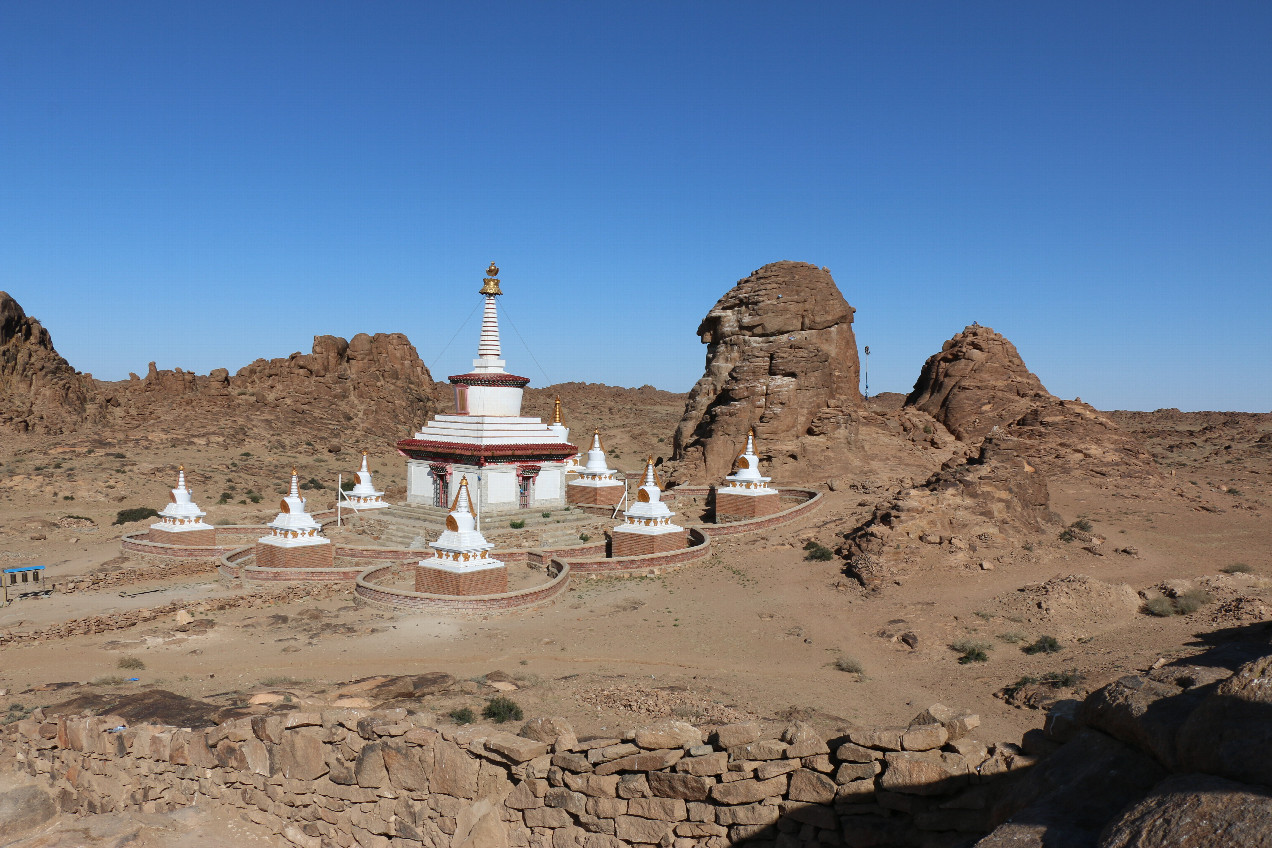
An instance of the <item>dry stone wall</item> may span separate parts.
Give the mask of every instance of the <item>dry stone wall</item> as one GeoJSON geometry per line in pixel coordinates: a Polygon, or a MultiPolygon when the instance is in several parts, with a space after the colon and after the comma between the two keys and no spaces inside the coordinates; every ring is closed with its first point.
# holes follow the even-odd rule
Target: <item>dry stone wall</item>
{"type": "Polygon", "coordinates": [[[47,717],[39,710],[0,735],[1,753],[50,782],[65,811],[91,813],[123,810],[164,811],[191,804],[221,805],[279,833],[301,848],[468,846],[472,848],[617,848],[624,845],[719,848],[744,841],[785,846],[943,846],[967,843],[990,828],[988,807],[998,779],[1033,762],[1012,745],[986,746],[969,738],[979,719],[934,705],[907,727],[853,729],[829,741],[805,723],[792,723],[775,739],[754,722],[701,729],[677,721],[633,729],[610,738],[579,740],[564,719],[542,718],[529,721],[518,734],[486,726],[433,727],[423,716],[401,710],[300,712],[259,715],[200,730],[153,726],[124,727],[118,716],[47,717]]]}

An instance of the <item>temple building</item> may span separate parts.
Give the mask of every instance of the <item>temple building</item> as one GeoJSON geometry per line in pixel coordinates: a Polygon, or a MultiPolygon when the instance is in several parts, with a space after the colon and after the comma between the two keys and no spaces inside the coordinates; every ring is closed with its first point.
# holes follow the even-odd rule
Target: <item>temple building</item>
{"type": "Polygon", "coordinates": [[[332,540],[321,535],[321,526],[306,510],[306,500],[299,495],[297,471],[293,467],[289,494],[280,501],[280,514],[268,525],[271,531],[270,535],[258,538],[256,548],[256,565],[265,568],[334,568],[332,540]]]}
{"type": "Polygon", "coordinates": [[[596,505],[613,507],[618,505],[626,492],[626,483],[617,477],[618,472],[607,467],[607,459],[598,430],[594,432],[591,448],[588,450],[586,464],[577,470],[577,478],[567,484],[567,501],[573,505],[596,505]]]}
{"type": "Polygon", "coordinates": [[[344,494],[345,505],[359,511],[379,509],[391,506],[384,499],[384,492],[375,490],[372,481],[372,475],[368,468],[367,452],[363,450],[361,469],[355,473],[355,484],[352,489],[344,494]]]}
{"type": "Polygon", "coordinates": [[[445,508],[462,477],[476,482],[471,495],[483,520],[488,514],[560,508],[566,506],[566,471],[575,467],[578,449],[568,442],[568,430],[559,421],[559,403],[553,424],[521,415],[522,396],[529,379],[508,373],[501,352],[496,301],[501,293],[498,267],[491,263],[480,292],[485,302],[477,357],[470,372],[448,377],[454,389],[455,413],[437,416],[411,438],[397,442],[398,451],[407,458],[407,503],[445,508]]]}
{"type": "Polygon", "coordinates": [[[687,547],[687,530],[669,521],[674,514],[661,499],[652,455],[648,460],[643,479],[637,491],[636,500],[624,513],[624,522],[612,529],[611,557],[621,557],[666,552],[687,547]]]}
{"type": "Polygon", "coordinates": [[[170,502],[158,515],[161,520],[149,526],[148,541],[161,543],[190,546],[210,546],[215,544],[215,528],[202,520],[206,513],[200,509],[193,499],[193,494],[186,484],[183,464],[179,469],[178,486],[170,491],[170,502]]]}
{"type": "Polygon", "coordinates": [[[505,564],[489,555],[493,545],[487,541],[477,528],[467,477],[462,476],[446,522],[446,528],[436,541],[428,544],[437,552],[434,558],[419,561],[416,571],[415,591],[420,593],[466,596],[505,593],[508,589],[508,572],[505,564]]]}
{"type": "Polygon", "coordinates": [[[771,478],[761,476],[759,469],[759,459],[754,450],[754,428],[748,432],[744,450],[735,458],[733,473],[725,477],[725,485],[716,487],[714,505],[715,522],[720,523],[753,519],[781,511],[780,496],[778,490],[768,485],[771,478]]]}

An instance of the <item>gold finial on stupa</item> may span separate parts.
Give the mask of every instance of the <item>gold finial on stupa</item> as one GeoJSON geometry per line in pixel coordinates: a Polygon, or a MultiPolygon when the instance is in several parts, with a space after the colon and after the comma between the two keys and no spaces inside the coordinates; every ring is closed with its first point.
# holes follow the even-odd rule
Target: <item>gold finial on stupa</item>
{"type": "Polygon", "coordinates": [[[502,294],[498,277],[500,270],[496,264],[492,261],[486,271],[486,276],[482,287],[480,293],[484,295],[497,296],[502,294]]]}
{"type": "Polygon", "coordinates": [[[183,464],[182,464],[180,465],[179,466],[179,471],[183,471],[182,472],[185,470],[183,464]]]}
{"type": "Polygon", "coordinates": [[[553,424],[562,424],[561,409],[561,401],[558,395],[555,397],[554,404],[553,424]]]}

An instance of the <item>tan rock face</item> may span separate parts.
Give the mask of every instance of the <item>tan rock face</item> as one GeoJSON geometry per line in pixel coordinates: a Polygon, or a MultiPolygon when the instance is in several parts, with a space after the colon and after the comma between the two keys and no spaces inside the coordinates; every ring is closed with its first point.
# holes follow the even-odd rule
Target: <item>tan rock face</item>
{"type": "Polygon", "coordinates": [[[0,292],[0,423],[18,430],[58,434],[73,430],[87,418],[96,418],[93,379],[74,370],[55,350],[49,332],[36,320],[27,316],[21,306],[8,293],[0,292]]]}
{"type": "Polygon", "coordinates": [[[830,473],[837,457],[840,464],[855,441],[860,401],[858,353],[852,327],[854,309],[846,302],[827,270],[803,262],[778,262],[765,266],[739,282],[710,310],[697,331],[708,348],[705,373],[692,390],[674,440],[674,480],[714,482],[728,473],[750,427],[755,426],[758,452],[777,478],[805,479],[830,473]]]}

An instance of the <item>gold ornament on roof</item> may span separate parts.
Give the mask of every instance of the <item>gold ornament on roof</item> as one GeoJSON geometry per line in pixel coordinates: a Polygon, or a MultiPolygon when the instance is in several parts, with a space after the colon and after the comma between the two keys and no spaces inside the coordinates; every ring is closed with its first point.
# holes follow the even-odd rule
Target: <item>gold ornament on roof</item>
{"type": "Polygon", "coordinates": [[[561,401],[558,395],[555,399],[554,404],[553,424],[562,424],[561,411],[561,401]]]}
{"type": "Polygon", "coordinates": [[[483,286],[480,290],[480,294],[491,296],[498,296],[502,294],[498,277],[500,270],[496,264],[492,261],[486,271],[486,275],[483,286]]]}

